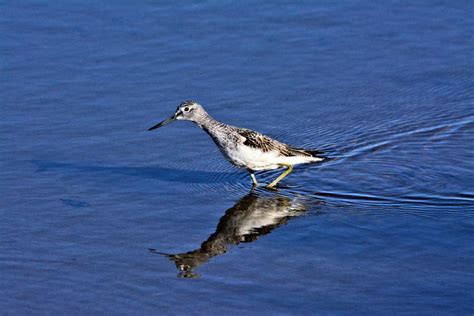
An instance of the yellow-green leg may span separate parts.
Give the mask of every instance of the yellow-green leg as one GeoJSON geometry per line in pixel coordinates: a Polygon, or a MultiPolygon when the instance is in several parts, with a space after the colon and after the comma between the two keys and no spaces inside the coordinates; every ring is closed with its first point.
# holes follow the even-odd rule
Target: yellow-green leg
{"type": "Polygon", "coordinates": [[[278,164],[282,167],[286,166],[287,168],[287,170],[286,170],[272,182],[267,186],[267,188],[271,188],[275,187],[277,183],[287,176],[293,170],[293,166],[290,164],[284,163],[280,163],[282,164],[278,164]]]}
{"type": "Polygon", "coordinates": [[[253,185],[254,187],[258,185],[257,179],[256,178],[254,174],[255,173],[250,172],[250,175],[252,179],[253,185]]]}

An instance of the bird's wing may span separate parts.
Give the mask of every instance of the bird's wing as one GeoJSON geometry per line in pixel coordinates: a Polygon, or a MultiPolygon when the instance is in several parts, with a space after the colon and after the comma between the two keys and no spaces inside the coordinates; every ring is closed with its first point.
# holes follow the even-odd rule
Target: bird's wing
{"type": "Polygon", "coordinates": [[[237,133],[244,138],[242,143],[247,146],[260,149],[265,152],[275,150],[279,151],[282,155],[290,157],[291,156],[312,156],[310,153],[302,149],[294,148],[273,139],[260,133],[251,130],[245,129],[240,129],[237,133]]]}
{"type": "Polygon", "coordinates": [[[265,152],[266,152],[277,149],[275,146],[277,143],[276,141],[264,135],[254,131],[246,129],[240,129],[237,133],[244,138],[243,140],[243,144],[247,146],[260,149],[265,152]]]}

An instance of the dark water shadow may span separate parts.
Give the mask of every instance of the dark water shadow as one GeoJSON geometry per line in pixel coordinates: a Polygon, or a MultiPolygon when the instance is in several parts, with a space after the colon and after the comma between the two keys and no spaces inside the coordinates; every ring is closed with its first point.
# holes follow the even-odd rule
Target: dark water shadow
{"type": "MultiPolygon", "coordinates": [[[[250,186],[251,181],[248,172],[236,168],[231,172],[218,172],[198,170],[180,169],[169,168],[157,166],[149,167],[111,166],[98,165],[83,163],[68,163],[56,161],[38,160],[32,160],[31,163],[35,165],[37,169],[36,172],[58,171],[85,174],[96,174],[121,175],[138,177],[169,182],[201,184],[219,184],[245,181],[250,186]]],[[[281,173],[283,169],[269,170],[255,172],[260,182],[270,182],[274,179],[281,173]]],[[[338,159],[328,155],[325,161],[298,165],[295,166],[295,170],[318,167],[338,159]]],[[[281,181],[277,187],[280,188],[285,188],[285,184],[281,181]]]]}
{"type": "MultiPolygon", "coordinates": [[[[292,219],[307,213],[310,207],[320,206],[324,205],[323,201],[312,198],[310,202],[305,196],[286,196],[274,191],[257,190],[253,190],[240,199],[235,205],[228,209],[218,222],[215,232],[209,236],[207,240],[203,242],[199,248],[188,252],[172,254],[161,252],[155,249],[149,248],[151,253],[164,255],[174,262],[179,272],[177,277],[188,278],[195,278],[201,276],[193,271],[215,257],[221,255],[227,252],[231,246],[237,245],[243,243],[250,243],[258,240],[260,236],[269,234],[275,229],[285,224],[292,219]]],[[[321,214],[320,209],[317,213],[321,214]]]]}
{"type": "Polygon", "coordinates": [[[92,174],[100,173],[126,175],[172,182],[187,183],[226,183],[235,181],[241,178],[244,173],[237,170],[234,172],[215,172],[195,170],[177,169],[161,167],[157,166],[149,167],[110,166],[103,166],[90,164],[72,163],[66,163],[54,161],[34,160],[31,161],[37,168],[36,172],[42,172],[56,170],[67,172],[74,172],[92,174]]]}

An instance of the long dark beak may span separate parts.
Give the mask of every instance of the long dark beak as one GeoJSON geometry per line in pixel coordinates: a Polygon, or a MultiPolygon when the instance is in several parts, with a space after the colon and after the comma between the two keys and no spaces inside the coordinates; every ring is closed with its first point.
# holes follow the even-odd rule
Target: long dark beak
{"type": "Polygon", "coordinates": [[[176,120],[176,116],[175,115],[171,117],[153,126],[148,129],[148,131],[150,131],[158,128],[163,126],[176,120]]]}

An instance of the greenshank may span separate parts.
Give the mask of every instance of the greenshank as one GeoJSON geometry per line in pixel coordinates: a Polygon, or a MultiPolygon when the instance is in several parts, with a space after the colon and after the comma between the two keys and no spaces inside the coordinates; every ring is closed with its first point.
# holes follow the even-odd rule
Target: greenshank
{"type": "Polygon", "coordinates": [[[201,105],[194,101],[184,101],[178,107],[173,116],[155,125],[148,129],[150,131],[158,128],[177,120],[186,120],[194,122],[210,136],[226,159],[235,166],[246,169],[250,174],[254,186],[258,185],[255,175],[255,171],[270,170],[285,168],[287,169],[266,187],[273,188],[293,170],[293,166],[297,164],[320,162],[326,159],[322,151],[314,150],[308,150],[293,147],[250,129],[240,128],[228,125],[217,121],[208,114],[201,105]]]}

